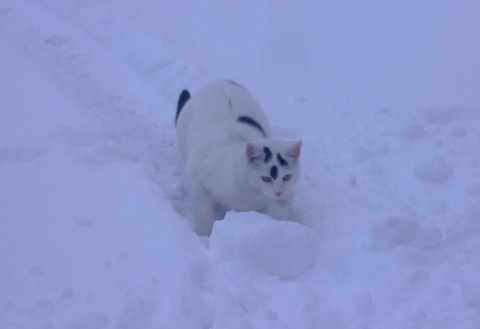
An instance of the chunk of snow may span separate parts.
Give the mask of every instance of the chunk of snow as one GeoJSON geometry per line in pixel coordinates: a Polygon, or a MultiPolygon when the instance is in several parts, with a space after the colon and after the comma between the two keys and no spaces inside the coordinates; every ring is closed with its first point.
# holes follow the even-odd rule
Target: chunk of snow
{"type": "Polygon", "coordinates": [[[230,211],[223,220],[215,223],[210,240],[210,252],[213,259],[219,262],[237,261],[246,262],[255,267],[266,272],[271,275],[286,278],[298,276],[306,272],[313,263],[319,243],[319,239],[312,229],[298,223],[285,221],[277,221],[261,213],[251,212],[239,213],[230,211]]]}
{"type": "Polygon", "coordinates": [[[392,217],[386,219],[383,223],[379,223],[373,227],[372,234],[374,249],[379,250],[388,250],[398,246],[402,246],[420,249],[420,250],[437,248],[441,244],[443,236],[441,232],[436,228],[425,227],[420,225],[416,220],[410,219],[403,219],[396,217],[392,217]]]}
{"type": "Polygon", "coordinates": [[[402,129],[399,136],[403,139],[412,141],[420,139],[426,135],[426,132],[422,124],[413,124],[402,129]]]}
{"type": "Polygon", "coordinates": [[[452,169],[450,165],[448,165],[445,159],[442,155],[436,155],[432,156],[423,163],[416,166],[413,171],[414,175],[419,179],[426,182],[435,183],[443,183],[449,178],[452,173],[452,169]]]}

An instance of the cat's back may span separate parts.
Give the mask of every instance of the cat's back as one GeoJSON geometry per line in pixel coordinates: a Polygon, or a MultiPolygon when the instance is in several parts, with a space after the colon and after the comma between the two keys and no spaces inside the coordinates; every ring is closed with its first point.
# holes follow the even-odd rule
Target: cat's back
{"type": "Polygon", "coordinates": [[[216,147],[242,141],[246,141],[270,137],[270,127],[265,115],[257,101],[244,87],[232,81],[223,80],[211,83],[197,92],[187,101],[179,114],[177,124],[177,138],[181,152],[185,156],[192,148],[196,149],[216,147]]]}

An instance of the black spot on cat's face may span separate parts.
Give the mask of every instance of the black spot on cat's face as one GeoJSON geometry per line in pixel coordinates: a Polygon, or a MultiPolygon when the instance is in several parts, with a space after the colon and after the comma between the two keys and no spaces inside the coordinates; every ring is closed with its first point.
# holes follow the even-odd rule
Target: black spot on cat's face
{"type": "Polygon", "coordinates": [[[266,163],[270,161],[272,158],[272,153],[269,147],[265,146],[263,150],[264,150],[265,156],[264,162],[266,163]]]}
{"type": "Polygon", "coordinates": [[[284,167],[288,166],[288,162],[282,157],[280,153],[277,153],[277,159],[280,165],[280,166],[284,167]]]}
{"type": "Polygon", "coordinates": [[[276,165],[275,165],[271,167],[270,172],[270,176],[271,176],[273,180],[277,180],[276,179],[278,175],[278,170],[276,165]]]}

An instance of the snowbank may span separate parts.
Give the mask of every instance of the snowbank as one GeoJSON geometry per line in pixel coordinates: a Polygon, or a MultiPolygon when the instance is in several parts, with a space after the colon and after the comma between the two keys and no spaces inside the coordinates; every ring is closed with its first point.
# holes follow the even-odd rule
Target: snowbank
{"type": "Polygon", "coordinates": [[[319,245],[319,240],[311,229],[297,223],[273,220],[268,216],[253,212],[241,213],[235,213],[229,212],[224,220],[215,223],[210,239],[210,250],[213,260],[220,262],[227,262],[234,261],[245,262],[256,269],[281,278],[290,278],[298,276],[306,272],[313,264],[319,245]]]}

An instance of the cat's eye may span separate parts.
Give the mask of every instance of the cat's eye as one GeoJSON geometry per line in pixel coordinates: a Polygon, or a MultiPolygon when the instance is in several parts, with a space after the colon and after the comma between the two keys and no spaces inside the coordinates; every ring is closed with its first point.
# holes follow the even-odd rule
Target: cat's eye
{"type": "Polygon", "coordinates": [[[272,178],[268,176],[262,176],[262,179],[263,181],[269,183],[267,182],[272,182],[272,178]]]}
{"type": "Polygon", "coordinates": [[[293,175],[289,174],[283,177],[283,181],[287,181],[291,179],[293,177],[291,176],[293,175]]]}

